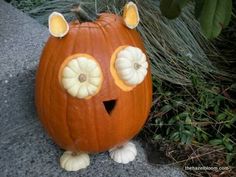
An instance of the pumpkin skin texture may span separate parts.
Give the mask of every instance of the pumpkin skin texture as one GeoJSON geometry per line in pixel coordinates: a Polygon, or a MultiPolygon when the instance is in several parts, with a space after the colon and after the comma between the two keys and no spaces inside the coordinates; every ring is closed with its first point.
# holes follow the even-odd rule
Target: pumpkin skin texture
{"type": "Polygon", "coordinates": [[[145,123],[149,113],[152,101],[152,85],[150,67],[148,65],[148,71],[144,81],[129,91],[124,91],[117,86],[110,71],[110,62],[113,54],[116,49],[121,46],[131,46],[139,48],[145,53],[145,51],[142,40],[136,30],[132,30],[126,27],[122,18],[113,14],[103,13],[96,22],[79,23],[78,21],[70,23],[68,34],[62,38],[50,37],[42,53],[36,79],[36,106],[39,117],[44,127],[55,142],[63,149],[75,152],[83,151],[92,153],[105,151],[117,145],[119,145],[131,139],[138,133],[145,123]],[[76,54],[87,54],[93,57],[100,66],[103,74],[103,81],[99,92],[95,95],[88,99],[79,99],[68,94],[62,86],[60,82],[61,77],[60,72],[67,58],[76,54]],[[114,108],[110,114],[105,110],[104,101],[116,100],[114,108]]]}

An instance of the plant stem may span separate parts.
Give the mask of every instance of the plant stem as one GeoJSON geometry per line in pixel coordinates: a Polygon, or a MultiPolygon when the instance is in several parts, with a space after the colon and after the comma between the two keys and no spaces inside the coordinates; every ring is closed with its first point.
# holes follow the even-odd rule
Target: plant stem
{"type": "Polygon", "coordinates": [[[83,7],[82,3],[81,3],[74,5],[75,6],[71,9],[72,10],[70,11],[75,13],[77,17],[80,22],[91,22],[96,20],[98,16],[96,13],[90,10],[90,12],[87,8],[86,10],[85,7],[83,7]]]}

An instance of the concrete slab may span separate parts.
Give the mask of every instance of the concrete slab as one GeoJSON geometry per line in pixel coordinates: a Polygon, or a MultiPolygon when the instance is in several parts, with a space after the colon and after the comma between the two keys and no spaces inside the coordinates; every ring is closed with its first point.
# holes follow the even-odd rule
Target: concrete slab
{"type": "Polygon", "coordinates": [[[138,141],[135,142],[138,148],[139,153],[137,158],[134,162],[124,165],[113,162],[106,153],[91,155],[91,164],[87,169],[76,172],[66,172],[59,167],[59,158],[63,151],[58,148],[45,133],[40,124],[35,113],[34,102],[34,84],[35,72],[39,59],[40,53],[48,36],[47,28],[41,25],[34,20],[5,2],[0,0],[0,82],[0,123],[0,177],[12,177],[27,176],[32,177],[57,176],[67,176],[88,177],[92,176],[111,177],[128,177],[126,176],[135,177],[181,177],[185,175],[177,168],[165,165],[159,166],[153,166],[149,164],[146,159],[144,150],[138,141]]]}
{"type": "Polygon", "coordinates": [[[0,71],[0,94],[1,92],[0,101],[0,118],[1,122],[0,127],[0,136],[8,134],[8,131],[36,121],[35,114],[33,100],[33,93],[35,71],[37,66],[42,48],[48,37],[48,33],[46,27],[42,26],[38,22],[27,16],[22,12],[14,8],[2,0],[0,0],[0,71]]]}
{"type": "Polygon", "coordinates": [[[20,73],[25,72],[22,70],[27,70],[36,66],[38,62],[39,55],[44,44],[48,36],[48,33],[45,26],[40,25],[39,23],[30,17],[25,15],[23,12],[17,10],[10,5],[6,3],[2,0],[0,0],[0,36],[1,44],[0,42],[1,63],[0,78],[12,76],[13,77],[20,73]]]}

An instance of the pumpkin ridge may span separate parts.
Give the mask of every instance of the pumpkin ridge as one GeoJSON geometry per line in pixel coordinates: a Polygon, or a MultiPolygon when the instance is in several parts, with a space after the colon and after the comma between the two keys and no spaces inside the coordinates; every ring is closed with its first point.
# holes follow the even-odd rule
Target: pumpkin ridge
{"type": "MultiPolygon", "coordinates": [[[[134,38],[136,38],[134,39],[139,38],[136,40],[142,40],[142,39],[139,33],[135,30],[133,30],[135,31],[131,33],[130,29],[129,31],[128,31],[131,36],[129,37],[134,38]]],[[[138,43],[141,45],[139,46],[138,46],[145,54],[146,56],[146,50],[143,44],[142,43],[138,43]]]]}
{"type": "MultiPolygon", "coordinates": [[[[109,25],[110,25],[111,27],[112,23],[110,23],[110,24],[106,26],[104,26],[99,23],[98,24],[100,27],[101,31],[103,35],[103,38],[105,42],[105,43],[109,44],[106,46],[110,48],[107,51],[108,57],[109,59],[111,58],[110,53],[112,54],[113,53],[113,49],[111,41],[109,39],[106,34],[110,34],[106,32],[106,27],[107,29],[109,25]]],[[[105,88],[109,88],[109,90],[113,90],[111,89],[112,85],[111,84],[113,81],[112,77],[110,73],[111,72],[107,72],[110,74],[107,74],[111,76],[106,78],[110,80],[106,82],[108,83],[106,84],[110,84],[108,85],[110,86],[105,88]]],[[[115,124],[114,126],[114,122],[112,125],[110,125],[108,130],[109,132],[113,130],[114,130],[115,124]]],[[[115,137],[111,139],[109,137],[108,141],[112,142],[116,141],[115,138],[115,137]]],[[[110,64],[110,60],[108,62],[108,67],[110,64]]],[[[102,102],[101,104],[103,104],[102,102]]]]}
{"type": "MultiPolygon", "coordinates": [[[[96,140],[96,148],[100,149],[99,148],[100,146],[99,142],[100,140],[97,133],[96,132],[97,132],[96,121],[94,120],[94,116],[93,115],[93,119],[89,118],[88,119],[89,121],[86,121],[84,128],[86,129],[86,127],[90,127],[89,124],[90,126],[90,121],[94,122],[95,122],[95,132],[95,136],[94,135],[94,131],[91,132],[91,127],[90,129],[90,133],[92,133],[86,136],[91,136],[97,137],[95,138],[96,140]]],[[[89,32],[87,36],[88,36],[88,40],[87,38],[86,41],[89,45],[89,41],[91,40],[92,29],[93,30],[96,28],[91,28],[90,25],[92,23],[88,23],[88,30],[89,32]]],[[[94,57],[97,63],[100,65],[101,64],[97,61],[97,58],[92,54],[94,53],[93,50],[92,41],[91,44],[90,42],[91,46],[89,49],[88,48],[86,52],[88,53],[89,52],[92,57],[94,57]]],[[[91,112],[89,110],[90,108],[88,104],[86,103],[88,102],[85,103],[86,105],[87,112],[91,112]]],[[[90,143],[95,143],[93,142],[89,142],[92,140],[88,139],[90,140],[86,143],[86,146],[89,146],[90,143]]],[[[100,66],[101,70],[101,71],[103,74],[102,70],[101,66],[100,66]]],[[[99,86],[102,87],[102,86],[103,85],[99,86]]]]}
{"type": "MultiPolygon", "coordinates": [[[[50,56],[49,59],[47,59],[48,62],[47,63],[45,71],[44,76],[43,78],[47,76],[49,71],[49,67],[51,60],[56,53],[57,50],[53,50],[53,51],[50,56]]],[[[46,87],[46,83],[47,82],[43,81],[42,90],[40,95],[42,95],[42,103],[44,103],[45,99],[45,91],[44,91],[46,87]]],[[[50,123],[50,119],[45,119],[48,121],[46,121],[47,126],[49,129],[51,136],[55,137],[54,136],[54,132],[52,127],[50,123]]],[[[46,105],[42,104],[42,113],[44,116],[42,117],[47,117],[45,111],[46,111],[45,106],[46,105]]],[[[56,49],[61,48],[60,44],[59,46],[58,44],[56,49]]],[[[51,40],[55,41],[56,40],[51,38],[51,40]]]]}
{"type": "MultiPolygon", "coordinates": [[[[83,46],[89,46],[91,39],[90,35],[83,35],[85,28],[81,29],[77,30],[76,36],[77,36],[73,51],[72,53],[79,53],[76,51],[80,51],[83,53],[88,53],[93,57],[94,57],[87,47],[85,49],[83,46]],[[78,41],[82,41],[86,42],[82,44],[80,42],[76,42],[78,41]],[[82,38],[79,37],[82,36],[82,38]],[[81,48],[82,47],[82,50],[81,48]]],[[[78,120],[73,124],[75,125],[72,125],[68,122],[71,122],[71,119],[74,120],[75,113],[73,111],[72,114],[70,109],[68,109],[68,111],[70,114],[68,116],[68,121],[67,121],[70,133],[74,134],[73,133],[73,131],[74,131],[78,132],[71,138],[76,142],[78,141],[77,137],[80,136],[82,137],[83,140],[84,136],[79,134],[81,134],[81,132],[86,132],[88,126],[87,122],[81,124],[78,120]],[[77,127],[79,128],[76,128],[77,127]]],[[[75,100],[75,98],[69,96],[68,99],[68,105],[73,105],[73,103],[75,100]]],[[[91,143],[93,144],[95,142],[88,142],[84,141],[82,145],[83,146],[89,147],[88,144],[91,143]]],[[[85,147],[81,147],[81,143],[79,142],[80,143],[75,143],[77,149],[82,149],[85,147]]],[[[78,105],[80,105],[79,102],[78,105]]],[[[89,140],[89,138],[86,139],[89,140]]],[[[88,34],[87,32],[86,34],[88,34]]]]}
{"type": "MultiPolygon", "coordinates": [[[[144,82],[150,83],[149,79],[150,80],[149,76],[150,78],[150,71],[151,73],[150,66],[150,62],[148,57],[147,57],[145,47],[141,44],[143,46],[139,46],[142,51],[143,51],[147,58],[148,66],[147,71],[148,71],[146,76],[146,80],[145,78],[144,82]]],[[[130,37],[130,38],[134,38],[136,39],[137,35],[140,40],[140,35],[137,33],[131,33],[130,29],[128,32],[130,37]]],[[[150,85],[151,84],[143,84],[146,86],[143,86],[142,92],[145,94],[147,94],[146,89],[146,87],[150,85]]],[[[146,104],[147,102],[148,104],[148,98],[149,100],[150,96],[146,96],[144,100],[145,100],[145,105],[145,106],[150,107],[150,106],[146,104]]],[[[140,127],[137,129],[141,129],[144,126],[145,122],[145,120],[140,127]]],[[[148,116],[147,114],[146,116],[148,116]]]]}
{"type": "MultiPolygon", "coordinates": [[[[53,82],[58,82],[57,72],[56,72],[58,67],[53,67],[52,68],[51,74],[52,73],[50,76],[51,76],[49,80],[50,80],[50,90],[53,90],[53,86],[54,86],[57,84],[53,82]]],[[[50,62],[54,63],[54,66],[55,66],[59,65],[60,61],[61,60],[57,59],[61,57],[53,57],[56,58],[52,61],[50,62]]],[[[67,133],[65,132],[63,132],[67,134],[67,136],[69,139],[69,141],[71,141],[73,145],[72,145],[74,148],[75,144],[74,146],[74,141],[71,137],[70,134],[69,130],[67,133]]],[[[64,42],[61,46],[60,44],[60,48],[57,48],[59,49],[54,51],[59,51],[63,50],[66,45],[67,47],[67,42],[64,42]]],[[[53,99],[54,99],[52,96],[52,94],[50,94],[49,104],[51,108],[52,105],[52,103],[51,105],[53,99]]],[[[58,52],[56,56],[60,55],[59,54],[59,52],[58,52]]],[[[53,111],[53,109],[50,109],[50,111],[53,111]]],[[[66,123],[65,119],[66,118],[61,118],[64,119],[64,120],[66,123]]],[[[51,120],[50,118],[49,121],[51,120]]],[[[65,38],[64,40],[66,40],[65,38]]],[[[66,141],[68,141],[67,139],[66,141]]]]}
{"type": "MultiPolygon", "coordinates": [[[[99,125],[99,121],[101,120],[97,119],[97,118],[101,116],[95,116],[94,115],[93,120],[95,123],[96,136],[98,144],[98,148],[101,149],[102,145],[100,142],[103,142],[101,141],[102,139],[100,135],[102,134],[100,129],[99,126],[101,123],[101,121],[99,125]]],[[[92,42],[91,43],[91,49],[92,53],[95,53],[95,48],[96,48],[98,47],[93,45],[95,44],[92,42]]],[[[96,22],[98,26],[99,31],[98,29],[96,32],[96,33],[100,33],[101,31],[101,26],[99,22],[96,22]]],[[[103,48],[104,44],[103,46],[100,40],[99,42],[101,43],[99,44],[101,48],[102,46],[103,48]]],[[[96,109],[98,107],[95,107],[95,111],[96,113],[100,111],[96,109]]],[[[104,67],[101,67],[102,70],[104,70],[104,67]]],[[[100,36],[97,34],[95,35],[93,36],[100,36]]],[[[102,87],[104,86],[104,82],[105,82],[104,80],[102,87]]],[[[90,29],[91,32],[94,29],[90,29]]],[[[96,37],[95,40],[93,37],[94,41],[96,41],[96,37]]],[[[102,71],[103,73],[105,72],[103,71],[102,71]]],[[[106,78],[107,80],[107,77],[106,78]]]]}
{"type": "MultiPolygon", "coordinates": [[[[96,121],[97,120],[93,118],[92,120],[91,118],[89,119],[90,121],[95,122],[95,131],[91,130],[93,131],[90,130],[90,133],[91,131],[93,135],[91,136],[94,136],[96,141],[96,148],[99,149],[100,147],[100,143],[98,142],[100,142],[98,134],[95,132],[99,132],[96,130],[98,130],[97,125],[98,125],[96,121]]],[[[90,27],[88,35],[89,40],[86,41],[91,41],[92,37],[92,31],[90,30],[92,30],[90,27]]],[[[93,49],[92,42],[90,42],[91,46],[91,54],[95,53],[93,51],[93,49]]],[[[100,66],[102,74],[103,73],[101,65],[97,60],[98,59],[94,56],[91,57],[94,57],[99,64],[100,66]]],[[[89,124],[85,126],[88,127],[90,127],[90,129],[92,129],[91,126],[89,126],[90,124],[89,120],[88,122],[85,124],[89,124]]],[[[101,83],[100,89],[102,89],[102,84],[103,86],[104,82],[105,79],[103,78],[103,83],[101,83]]],[[[88,24],[89,26],[91,25],[89,24],[88,24]]],[[[106,76],[102,76],[104,77],[106,76]]],[[[91,143],[93,143],[92,141],[91,143]]]]}
{"type": "MultiPolygon", "coordinates": [[[[152,93],[152,86],[151,73],[151,69],[150,65],[151,67],[150,63],[151,63],[150,59],[149,59],[144,46],[145,45],[140,46],[141,48],[144,52],[147,57],[148,66],[147,70],[148,68],[148,72],[146,76],[148,79],[145,81],[149,83],[146,84],[146,88],[144,89],[144,93],[146,93],[146,90],[149,85],[151,85],[151,92],[149,93],[152,93]]],[[[135,36],[133,34],[133,38],[138,37],[140,40],[141,38],[141,37],[137,32],[135,36]]],[[[149,105],[150,101],[149,101],[145,99],[146,103],[145,105],[148,107],[152,107],[149,105]]],[[[147,99],[153,100],[152,99],[152,94],[151,94],[147,96],[147,99]]],[[[148,112],[147,115],[148,117],[148,112]]]]}
{"type": "MultiPolygon", "coordinates": [[[[112,30],[116,31],[113,29],[117,29],[116,28],[112,28],[108,31],[109,26],[105,27],[107,28],[102,28],[104,29],[103,34],[104,32],[104,37],[108,43],[109,45],[108,44],[110,51],[111,55],[109,57],[110,61],[111,59],[112,55],[116,48],[112,46],[114,46],[114,45],[110,38],[108,36],[108,39],[106,34],[110,34],[109,31],[114,31],[112,30]]],[[[116,126],[115,122],[112,122],[112,126],[111,124],[112,130],[114,130],[116,126]]],[[[114,138],[113,136],[113,141],[116,142],[118,138],[115,136],[114,138]]],[[[120,92],[117,92],[117,96],[119,99],[120,95],[120,92]]],[[[114,82],[113,79],[112,75],[111,77],[111,81],[109,82],[114,82]]],[[[112,24],[111,22],[110,26],[113,26],[114,24],[114,23],[112,24]]],[[[110,62],[109,63],[109,69],[110,67],[110,62]]],[[[117,102],[117,107],[118,105],[118,100],[117,102]]],[[[119,87],[118,89],[120,89],[119,87]]],[[[111,73],[110,74],[111,76],[111,73]]]]}
{"type": "MultiPolygon", "coordinates": [[[[66,93],[67,106],[66,109],[66,115],[65,119],[68,130],[68,133],[73,143],[75,148],[78,149],[79,149],[79,145],[77,145],[76,141],[76,137],[73,137],[71,131],[72,131],[72,127],[70,126],[69,121],[70,116],[68,114],[68,107],[70,100],[70,96],[66,93]]],[[[79,36],[81,35],[78,35],[80,31],[81,33],[81,29],[77,29],[79,30],[76,30],[76,37],[74,39],[72,52],[69,52],[74,54],[76,50],[77,46],[78,48],[77,44],[79,44],[79,38],[80,38],[79,36]]],[[[64,59],[63,60],[64,62],[64,59]]]]}
{"type": "MultiPolygon", "coordinates": [[[[51,84],[49,83],[51,83],[53,78],[52,71],[50,71],[50,63],[55,60],[54,58],[58,58],[53,55],[59,56],[57,55],[59,54],[55,52],[58,50],[54,50],[52,57],[54,60],[49,60],[49,64],[46,70],[47,71],[45,75],[45,76],[49,76],[47,75],[52,76],[46,80],[48,80],[48,84],[47,82],[45,82],[43,91],[44,89],[45,90],[45,88],[48,88],[49,91],[51,88],[51,84]]],[[[51,128],[52,132],[51,132],[53,137],[54,137],[56,133],[55,132],[52,127],[52,124],[50,122],[51,118],[48,119],[49,125],[51,128]]],[[[51,104],[50,105],[51,101],[51,94],[48,101],[49,103],[49,108],[51,104]]],[[[62,45],[58,45],[60,46],[56,49],[61,49],[62,47],[62,45]]],[[[45,94],[46,92],[44,91],[43,94],[43,98],[45,98],[45,94]]],[[[44,109],[44,113],[46,116],[45,110],[48,110],[44,108],[43,111],[44,109]]],[[[53,69],[52,67],[51,69],[53,69]]],[[[44,106],[45,108],[45,105],[44,106]]]]}
{"type": "MultiPolygon", "coordinates": [[[[107,32],[107,28],[109,28],[109,26],[112,26],[112,23],[108,24],[110,25],[105,26],[101,26],[101,28],[104,38],[105,42],[109,45],[103,46],[105,47],[104,51],[106,48],[107,47],[109,47],[108,54],[110,50],[111,55],[110,53],[108,56],[109,57],[108,66],[108,70],[109,70],[108,72],[110,76],[109,79],[109,90],[110,90],[114,89],[110,87],[112,87],[111,83],[114,83],[115,86],[115,84],[113,80],[112,76],[110,72],[110,63],[111,57],[115,49],[112,44],[111,40],[108,38],[107,34],[109,34],[109,32],[107,32]]],[[[112,130],[115,130],[115,127],[118,126],[114,123],[116,122],[111,121],[110,124],[110,128],[108,129],[112,130]]],[[[113,137],[111,141],[117,141],[116,135],[115,137],[113,137]]],[[[111,136],[109,136],[109,139],[111,139],[111,136]]],[[[117,92],[118,94],[120,93],[118,92],[117,92]]],[[[117,97],[119,97],[118,95],[117,97]]]]}
{"type": "Polygon", "coordinates": [[[65,120],[66,126],[68,130],[68,134],[71,139],[72,142],[75,149],[76,149],[76,146],[74,138],[72,137],[70,127],[68,121],[69,118],[68,113],[68,94],[66,94],[66,112],[64,120],[65,120]]]}
{"type": "MultiPolygon", "coordinates": [[[[66,111],[65,116],[62,116],[65,118],[63,118],[66,124],[67,129],[68,131],[68,135],[70,138],[72,142],[75,149],[76,149],[76,144],[74,139],[71,134],[71,130],[68,122],[69,115],[68,117],[68,96],[70,96],[66,93],[65,92],[66,98],[66,111]]],[[[74,44],[71,51],[75,51],[74,50],[75,47],[76,41],[79,39],[75,38],[73,44],[74,44]]]]}
{"type": "MultiPolygon", "coordinates": [[[[127,40],[130,41],[132,46],[136,46],[142,50],[143,52],[143,46],[140,46],[140,43],[135,41],[134,39],[136,39],[135,35],[133,34],[138,33],[134,30],[132,30],[125,28],[120,28],[122,32],[120,33],[125,34],[123,33],[127,34],[127,40]]],[[[134,125],[136,122],[136,125],[139,121],[136,120],[136,117],[140,117],[135,115],[137,114],[136,112],[132,112],[133,114],[133,115],[129,117],[129,123],[129,127],[133,127],[131,126],[130,125],[134,125]]],[[[134,101],[132,101],[136,103],[136,98],[135,94],[136,92],[135,87],[133,91],[132,89],[131,91],[133,95],[133,97],[132,97],[134,101]]],[[[138,130],[136,130],[128,128],[128,132],[133,132],[138,130]]],[[[144,82],[146,82],[146,79],[144,79],[144,82]]],[[[133,108],[133,110],[136,110],[136,108],[133,108]]],[[[142,125],[140,126],[143,126],[143,122],[142,125]]],[[[139,126],[138,131],[140,128],[139,126]]],[[[138,84],[137,87],[139,86],[138,84]]],[[[138,126],[133,126],[136,127],[138,126]]],[[[146,53],[145,54],[146,56],[146,53]]]]}
{"type": "MultiPolygon", "coordinates": [[[[68,100],[68,96],[65,92],[66,98],[66,112],[65,117],[63,114],[63,118],[62,118],[66,124],[67,130],[68,131],[63,133],[66,133],[69,139],[69,141],[71,141],[73,145],[73,148],[75,148],[76,144],[75,146],[75,142],[71,135],[69,125],[68,127],[68,123],[67,118],[68,118],[67,113],[68,100]]],[[[55,82],[59,82],[58,80],[58,73],[56,73],[57,71],[58,70],[54,69],[54,71],[52,75],[52,79],[53,77],[57,77],[54,80],[54,82],[51,84],[51,88],[53,84],[55,85],[56,83],[53,83],[55,82]]],[[[57,66],[59,65],[60,68],[60,65],[64,62],[61,62],[65,59],[63,57],[60,61],[59,59],[54,61],[57,61],[53,63],[55,63],[55,67],[56,69],[57,68],[59,67],[56,67],[57,66]]],[[[78,38],[75,38],[73,44],[74,44],[72,48],[71,47],[71,52],[67,52],[70,53],[73,51],[74,51],[75,46],[77,39],[78,38]]],[[[67,46],[67,42],[64,42],[64,45],[62,45],[62,50],[64,46],[67,46]]],[[[60,83],[59,83],[60,87],[60,89],[62,89],[60,83]]],[[[51,95],[51,99],[53,99],[52,97],[51,95]]],[[[65,38],[64,40],[66,40],[65,38]]],[[[60,71],[59,69],[58,71],[60,71]]]]}
{"type": "MultiPolygon", "coordinates": [[[[118,42],[116,42],[120,45],[118,47],[116,44],[115,42],[115,45],[114,44],[113,42],[111,46],[115,46],[117,47],[114,50],[113,48],[112,55],[114,51],[115,53],[115,50],[121,46],[128,45],[130,44],[127,44],[127,41],[124,41],[123,38],[123,33],[120,33],[119,30],[124,27],[123,24],[113,23],[112,25],[111,23],[111,28],[112,26],[111,30],[113,29],[115,33],[114,33],[116,36],[116,41],[120,41],[118,42]]],[[[126,130],[125,125],[128,123],[124,124],[123,125],[120,129],[122,130],[120,130],[121,136],[127,138],[125,134],[126,134],[126,130]]],[[[121,92],[119,92],[118,98],[121,97],[121,92]]],[[[121,90],[119,87],[117,88],[121,90]]],[[[119,102],[116,103],[119,104],[119,102]]],[[[115,122],[112,123],[115,124],[115,122]]],[[[115,125],[114,125],[112,126],[117,126],[115,125]]],[[[110,59],[111,61],[111,58],[110,59]]]]}
{"type": "MultiPolygon", "coordinates": [[[[104,27],[104,26],[99,23],[97,23],[100,27],[100,31],[102,31],[103,36],[106,42],[109,43],[110,43],[110,39],[109,41],[108,39],[105,32],[106,31],[104,27]]],[[[110,77],[107,78],[109,78],[109,82],[107,82],[109,85],[109,90],[111,90],[110,88],[111,86],[110,85],[111,81],[110,83],[110,77]]],[[[112,48],[111,50],[112,47],[111,46],[113,45],[108,45],[112,52],[112,48]]],[[[111,22],[109,25],[112,24],[111,22]]],[[[109,53],[108,51],[107,53],[109,53]]]]}
{"type": "MultiPolygon", "coordinates": [[[[45,65],[43,60],[42,60],[39,65],[41,65],[45,66],[46,69],[44,70],[41,69],[43,68],[38,69],[36,77],[37,85],[40,83],[41,83],[39,91],[37,91],[37,96],[39,101],[36,103],[38,103],[37,105],[37,109],[41,109],[41,114],[44,115],[44,110],[40,107],[43,107],[44,97],[39,95],[43,95],[44,85],[45,85],[44,81],[44,77],[39,77],[39,73],[40,74],[45,76],[48,71],[47,72],[48,65],[50,61],[45,59],[45,65]],[[41,72],[43,73],[40,73],[41,72]]],[[[40,116],[40,117],[45,124],[46,127],[48,127],[48,129],[52,129],[51,128],[45,119],[45,116],[40,116]]],[[[51,37],[51,40],[48,41],[46,45],[50,46],[54,46],[53,45],[49,45],[50,42],[53,42],[51,37]]],[[[46,48],[45,47],[43,54],[42,53],[41,58],[45,55],[46,55],[45,52],[46,52],[46,48]]],[[[48,58],[52,58],[53,54],[53,52],[47,52],[50,53],[50,57],[48,58]]],[[[51,130],[48,130],[49,134],[51,134],[51,130]]]]}

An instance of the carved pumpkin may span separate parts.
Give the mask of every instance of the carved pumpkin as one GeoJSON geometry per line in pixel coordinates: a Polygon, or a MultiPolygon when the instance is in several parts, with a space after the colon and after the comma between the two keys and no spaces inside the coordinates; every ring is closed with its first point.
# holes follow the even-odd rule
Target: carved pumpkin
{"type": "Polygon", "coordinates": [[[58,13],[53,13],[49,18],[49,30],[52,35],[49,39],[42,53],[36,79],[36,105],[38,114],[43,125],[49,134],[53,139],[61,148],[75,152],[81,151],[88,152],[100,152],[110,149],[127,141],[134,137],[140,130],[143,126],[148,116],[150,110],[152,99],[152,86],[150,68],[141,37],[134,28],[138,25],[139,18],[132,6],[130,12],[125,8],[123,18],[113,14],[104,13],[94,22],[89,22],[81,23],[77,21],[68,24],[62,15],[58,13]]]}

